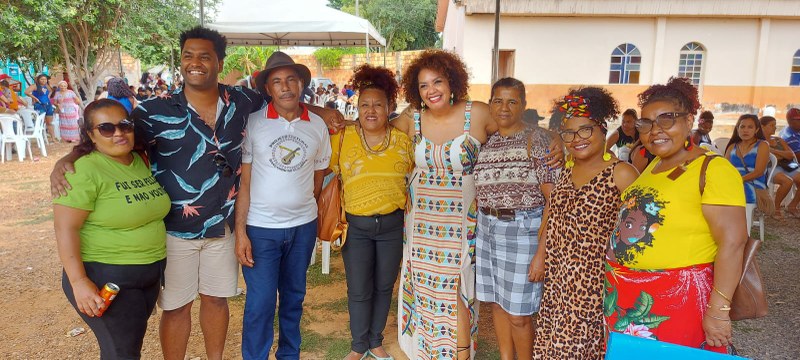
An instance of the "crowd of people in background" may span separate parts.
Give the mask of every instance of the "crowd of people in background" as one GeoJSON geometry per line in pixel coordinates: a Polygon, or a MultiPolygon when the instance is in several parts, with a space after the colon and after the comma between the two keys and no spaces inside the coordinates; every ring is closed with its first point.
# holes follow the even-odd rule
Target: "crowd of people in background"
{"type": "MultiPolygon", "coordinates": [[[[264,69],[233,87],[217,83],[226,49],[223,35],[199,26],[181,35],[181,70],[184,83],[175,91],[150,79],[136,90],[117,77],[107,82],[104,98],[86,106],[87,119],[79,127],[80,97],[60,81],[57,93],[38,78],[29,95],[44,113],[54,104],[70,138],[82,143],[57,164],[52,175],[57,243],[64,268],[62,279],[66,297],[97,335],[103,357],[139,358],[146,321],[156,301],[164,311],[159,332],[165,359],[184,359],[190,334],[192,305],[199,294],[200,318],[208,359],[221,359],[228,327],[228,298],[235,294],[240,265],[247,285],[241,355],[246,359],[266,359],[273,344],[273,323],[278,312],[277,359],[299,359],[306,272],[317,234],[317,202],[326,172],[341,174],[346,217],[351,226],[343,248],[352,342],[347,359],[394,359],[383,347],[383,336],[398,275],[397,334],[401,350],[410,359],[474,359],[477,348],[479,302],[489,303],[502,359],[603,359],[609,331],[721,352],[734,341],[729,310],[742,268],[742,256],[759,190],[767,188],[770,177],[778,188],[773,203],[778,209],[800,180],[800,109],[787,111],[787,126],[776,136],[776,118],[742,114],[723,149],[710,138],[715,115],[701,109],[697,88],[683,77],[650,86],[638,96],[639,108],[622,110],[610,91],[596,86],[578,87],[556,96],[550,130],[536,126],[539,113],[526,111],[527,93],[521,80],[506,77],[493,84],[488,102],[468,98],[469,72],[457,54],[442,50],[426,50],[410,63],[399,83],[391,69],[362,65],[341,89],[335,83],[310,89],[310,70],[282,52],[273,52],[264,69]],[[123,205],[125,197],[105,186],[138,180],[159,196],[123,205]],[[103,318],[96,317],[105,307],[95,294],[106,280],[124,284],[117,301],[138,306],[110,306],[103,318]],[[354,106],[358,117],[346,125],[337,101],[354,106]],[[125,239],[105,236],[116,226],[149,231],[126,232],[125,239]],[[133,318],[126,328],[104,329],[112,319],[133,318]],[[166,281],[160,293],[153,291],[153,271],[166,281]],[[401,114],[394,114],[401,92],[409,106],[401,114]],[[134,286],[127,281],[141,272],[148,282],[134,286]],[[131,216],[118,224],[103,219],[123,213],[131,216]],[[771,155],[777,159],[775,176],[767,173],[771,155]],[[609,131],[608,123],[621,118],[620,127],[609,131]]],[[[798,192],[775,217],[800,216],[798,192]]]]}

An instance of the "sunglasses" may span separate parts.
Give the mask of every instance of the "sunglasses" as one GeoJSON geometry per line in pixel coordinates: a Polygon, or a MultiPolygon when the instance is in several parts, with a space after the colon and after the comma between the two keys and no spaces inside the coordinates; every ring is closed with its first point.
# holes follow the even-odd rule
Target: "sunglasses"
{"type": "Polygon", "coordinates": [[[233,168],[228,164],[227,160],[224,155],[218,153],[214,155],[213,161],[217,167],[217,172],[221,174],[224,177],[229,177],[233,175],[233,168]]]}
{"type": "Polygon", "coordinates": [[[667,112],[657,115],[655,120],[645,118],[641,118],[636,121],[635,126],[639,133],[648,133],[652,130],[654,125],[656,125],[663,130],[667,130],[673,127],[677,119],[689,115],[685,112],[667,112]]]}
{"type": "Polygon", "coordinates": [[[568,143],[575,141],[576,136],[581,139],[585,140],[590,138],[593,133],[593,130],[596,125],[590,126],[584,126],[575,131],[571,130],[566,130],[559,132],[559,134],[563,142],[568,143]]]}
{"type": "Polygon", "coordinates": [[[117,124],[109,123],[102,123],[94,127],[103,137],[110,138],[115,134],[118,128],[122,134],[128,134],[134,131],[134,124],[131,120],[124,119],[117,124]]]}

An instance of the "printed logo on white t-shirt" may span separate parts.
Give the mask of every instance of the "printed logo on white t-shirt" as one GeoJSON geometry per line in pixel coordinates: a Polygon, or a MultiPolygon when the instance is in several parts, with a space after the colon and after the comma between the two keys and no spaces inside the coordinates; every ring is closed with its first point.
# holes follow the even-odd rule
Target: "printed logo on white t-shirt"
{"type": "Polygon", "coordinates": [[[280,170],[286,172],[294,172],[298,170],[307,162],[308,156],[308,144],[297,136],[290,134],[279,136],[269,144],[272,151],[271,157],[269,161],[271,165],[280,170]]]}

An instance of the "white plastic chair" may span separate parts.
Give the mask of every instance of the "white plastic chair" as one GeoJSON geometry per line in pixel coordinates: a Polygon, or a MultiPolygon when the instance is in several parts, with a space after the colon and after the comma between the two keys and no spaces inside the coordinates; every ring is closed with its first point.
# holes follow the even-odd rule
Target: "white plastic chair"
{"type": "Polygon", "coordinates": [[[337,108],[337,109],[343,116],[346,115],[346,103],[344,100],[336,98],[338,99],[335,101],[337,108]]]}
{"type": "MultiPolygon", "coordinates": [[[[767,170],[767,179],[766,183],[769,190],[769,187],[772,182],[775,172],[777,165],[777,157],[773,154],[769,153],[769,160],[767,170]]],[[[760,239],[763,243],[765,235],[765,216],[763,212],[759,212],[758,220],[753,219],[752,223],[752,227],[758,226],[760,239]]]]}
{"type": "Polygon", "coordinates": [[[55,138],[54,141],[58,141],[61,140],[60,131],[60,123],[59,114],[56,112],[54,112],[52,122],[51,124],[53,129],[53,134],[55,138]]]}
{"type": "Polygon", "coordinates": [[[43,156],[47,158],[46,141],[45,118],[46,115],[43,113],[36,113],[36,119],[33,128],[28,131],[27,126],[24,136],[29,140],[27,141],[35,140],[40,151],[43,156]]]}
{"type": "Polygon", "coordinates": [[[24,134],[23,120],[17,116],[2,116],[0,119],[0,158],[1,158],[0,162],[4,163],[6,159],[6,151],[10,160],[11,154],[11,146],[16,146],[16,149],[20,163],[24,160],[26,151],[26,149],[32,159],[33,157],[29,141],[24,134]]]}
{"type": "Polygon", "coordinates": [[[726,137],[723,137],[713,140],[713,145],[719,150],[720,154],[724,155],[727,146],[730,140],[730,138],[726,137]]]}
{"type": "Polygon", "coordinates": [[[351,105],[347,112],[346,116],[353,120],[355,120],[358,116],[357,107],[354,103],[353,105],[351,105]]]}
{"type": "Polygon", "coordinates": [[[18,115],[23,119],[25,131],[26,134],[32,131],[34,127],[36,118],[39,114],[35,110],[29,109],[21,109],[17,111],[17,115],[18,115]]]}

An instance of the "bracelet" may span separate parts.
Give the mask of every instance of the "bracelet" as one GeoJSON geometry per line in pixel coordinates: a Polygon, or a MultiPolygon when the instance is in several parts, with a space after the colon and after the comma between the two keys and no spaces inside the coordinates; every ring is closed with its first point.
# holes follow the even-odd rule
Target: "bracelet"
{"type": "Polygon", "coordinates": [[[716,292],[726,300],[727,300],[729,303],[733,301],[727,296],[719,290],[714,286],[712,284],[712,289],[716,292]]]}
{"type": "Polygon", "coordinates": [[[712,318],[717,320],[730,322],[731,321],[730,319],[726,319],[714,316],[709,313],[706,313],[706,315],[712,318]]]}
{"type": "MultiPolygon", "coordinates": [[[[720,311],[730,311],[733,309],[728,305],[723,305],[717,309],[720,311]]],[[[712,308],[710,302],[707,306],[707,308],[711,309],[712,308]]]]}

